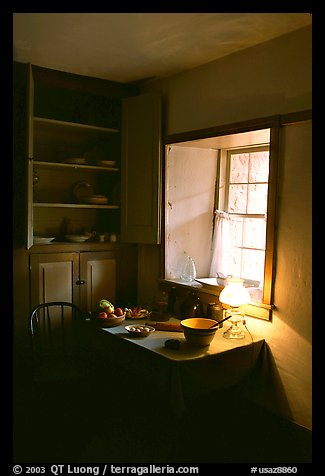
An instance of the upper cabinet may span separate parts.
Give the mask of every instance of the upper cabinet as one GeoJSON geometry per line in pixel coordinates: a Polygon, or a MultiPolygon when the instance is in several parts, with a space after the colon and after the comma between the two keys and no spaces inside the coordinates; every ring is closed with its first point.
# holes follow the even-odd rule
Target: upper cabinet
{"type": "Polygon", "coordinates": [[[124,99],[122,105],[122,176],[121,199],[121,240],[125,242],[148,244],[159,244],[161,239],[161,213],[162,191],[162,176],[161,157],[162,153],[161,136],[161,105],[160,94],[149,93],[124,99]]]}
{"type": "Polygon", "coordinates": [[[29,65],[28,99],[27,172],[28,179],[27,192],[27,250],[37,244],[64,244],[86,241],[100,244],[111,236],[119,236],[122,243],[160,243],[161,231],[161,109],[160,96],[155,94],[140,95],[134,86],[70,74],[29,65]]]}
{"type": "Polygon", "coordinates": [[[110,234],[118,235],[120,230],[121,180],[120,176],[121,108],[121,99],[133,92],[122,84],[67,74],[30,66],[29,81],[28,188],[27,248],[39,243],[54,242],[75,242],[83,239],[98,241],[101,234],[106,240],[110,234]]]}

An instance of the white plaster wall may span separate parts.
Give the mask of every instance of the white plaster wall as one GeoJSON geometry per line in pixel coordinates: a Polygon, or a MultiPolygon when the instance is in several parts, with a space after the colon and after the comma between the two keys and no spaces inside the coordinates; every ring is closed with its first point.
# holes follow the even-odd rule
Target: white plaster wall
{"type": "MultiPolygon", "coordinates": [[[[307,428],[311,428],[312,405],[311,400],[311,319],[311,162],[312,158],[311,139],[311,123],[283,127],[281,131],[277,247],[277,268],[275,286],[275,310],[272,323],[250,318],[247,322],[253,330],[265,336],[274,360],[273,365],[287,402],[275,402],[271,393],[267,389],[268,382],[260,383],[259,395],[267,406],[276,411],[280,410],[286,417],[307,428]]],[[[204,128],[278,114],[312,109],[311,54],[311,28],[307,27],[279,38],[229,56],[195,69],[147,86],[147,90],[152,89],[161,90],[164,99],[165,129],[168,134],[204,128]]],[[[157,268],[153,268],[152,282],[158,277],[157,268]]],[[[160,254],[161,248],[157,247],[156,251],[160,254]]],[[[146,253],[142,249],[142,259],[146,253]]],[[[144,292],[140,285],[139,293],[144,292]]]]}
{"type": "Polygon", "coordinates": [[[166,252],[166,268],[169,273],[165,279],[180,279],[181,270],[183,265],[184,254],[190,255],[194,260],[196,264],[197,277],[209,275],[211,252],[211,246],[217,165],[217,151],[210,149],[186,148],[178,146],[171,146],[168,155],[168,160],[166,166],[166,199],[168,203],[166,213],[166,241],[168,245],[166,252]]]}
{"type": "Polygon", "coordinates": [[[310,26],[278,38],[225,57],[221,59],[146,86],[148,90],[158,89],[162,92],[165,105],[165,133],[170,134],[227,124],[262,117],[293,112],[312,108],[311,93],[312,67],[312,30],[310,26]]]}
{"type": "Polygon", "coordinates": [[[286,402],[275,402],[275,391],[270,392],[270,387],[267,382],[264,387],[257,392],[256,398],[270,408],[277,406],[290,418],[302,426],[311,429],[312,421],[312,227],[312,176],[311,156],[312,136],[311,123],[301,123],[281,128],[280,149],[280,170],[276,271],[274,303],[276,307],[271,323],[249,318],[249,328],[265,337],[274,358],[271,371],[279,380],[286,402]]]}
{"type": "Polygon", "coordinates": [[[305,426],[310,427],[311,423],[312,347],[312,232],[311,228],[312,220],[312,166],[311,162],[312,138],[311,123],[303,124],[287,126],[282,129],[280,144],[282,167],[280,179],[279,197],[280,201],[278,210],[279,216],[277,255],[277,266],[275,286],[275,299],[276,311],[274,315],[273,331],[268,340],[281,377],[292,413],[299,422],[305,426]]]}

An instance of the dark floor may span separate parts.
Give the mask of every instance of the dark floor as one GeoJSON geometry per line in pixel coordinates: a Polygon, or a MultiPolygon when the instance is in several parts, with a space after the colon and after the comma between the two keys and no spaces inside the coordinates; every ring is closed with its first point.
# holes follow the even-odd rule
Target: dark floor
{"type": "Polygon", "coordinates": [[[42,393],[18,392],[15,398],[14,413],[14,463],[39,463],[44,462],[75,463],[217,463],[223,462],[232,463],[239,462],[256,463],[260,462],[293,463],[311,462],[311,433],[293,426],[240,397],[237,391],[225,392],[207,396],[191,403],[182,418],[178,420],[171,415],[165,402],[151,389],[130,377],[113,372],[104,379],[95,376],[82,386],[74,385],[68,390],[57,389],[42,393]],[[97,382],[111,382],[109,386],[97,382]]]}

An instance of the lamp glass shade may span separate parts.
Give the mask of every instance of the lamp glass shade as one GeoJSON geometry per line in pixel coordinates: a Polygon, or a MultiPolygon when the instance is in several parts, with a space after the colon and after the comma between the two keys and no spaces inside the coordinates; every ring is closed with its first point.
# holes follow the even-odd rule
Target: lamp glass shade
{"type": "Polygon", "coordinates": [[[220,302],[231,306],[232,307],[238,307],[242,305],[247,304],[250,300],[250,295],[247,289],[243,286],[244,280],[239,278],[227,278],[227,284],[220,294],[219,299],[220,302]]]}

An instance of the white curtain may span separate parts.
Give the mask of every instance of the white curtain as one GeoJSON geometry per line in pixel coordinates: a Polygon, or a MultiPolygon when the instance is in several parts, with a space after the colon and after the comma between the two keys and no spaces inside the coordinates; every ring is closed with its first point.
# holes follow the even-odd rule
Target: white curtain
{"type": "Polygon", "coordinates": [[[210,268],[210,277],[216,277],[217,273],[220,275],[228,276],[230,273],[229,265],[230,261],[230,256],[232,244],[230,238],[231,238],[230,231],[230,221],[231,219],[228,213],[219,210],[215,210],[215,221],[213,237],[212,242],[212,251],[211,256],[212,256],[210,268]]]}

